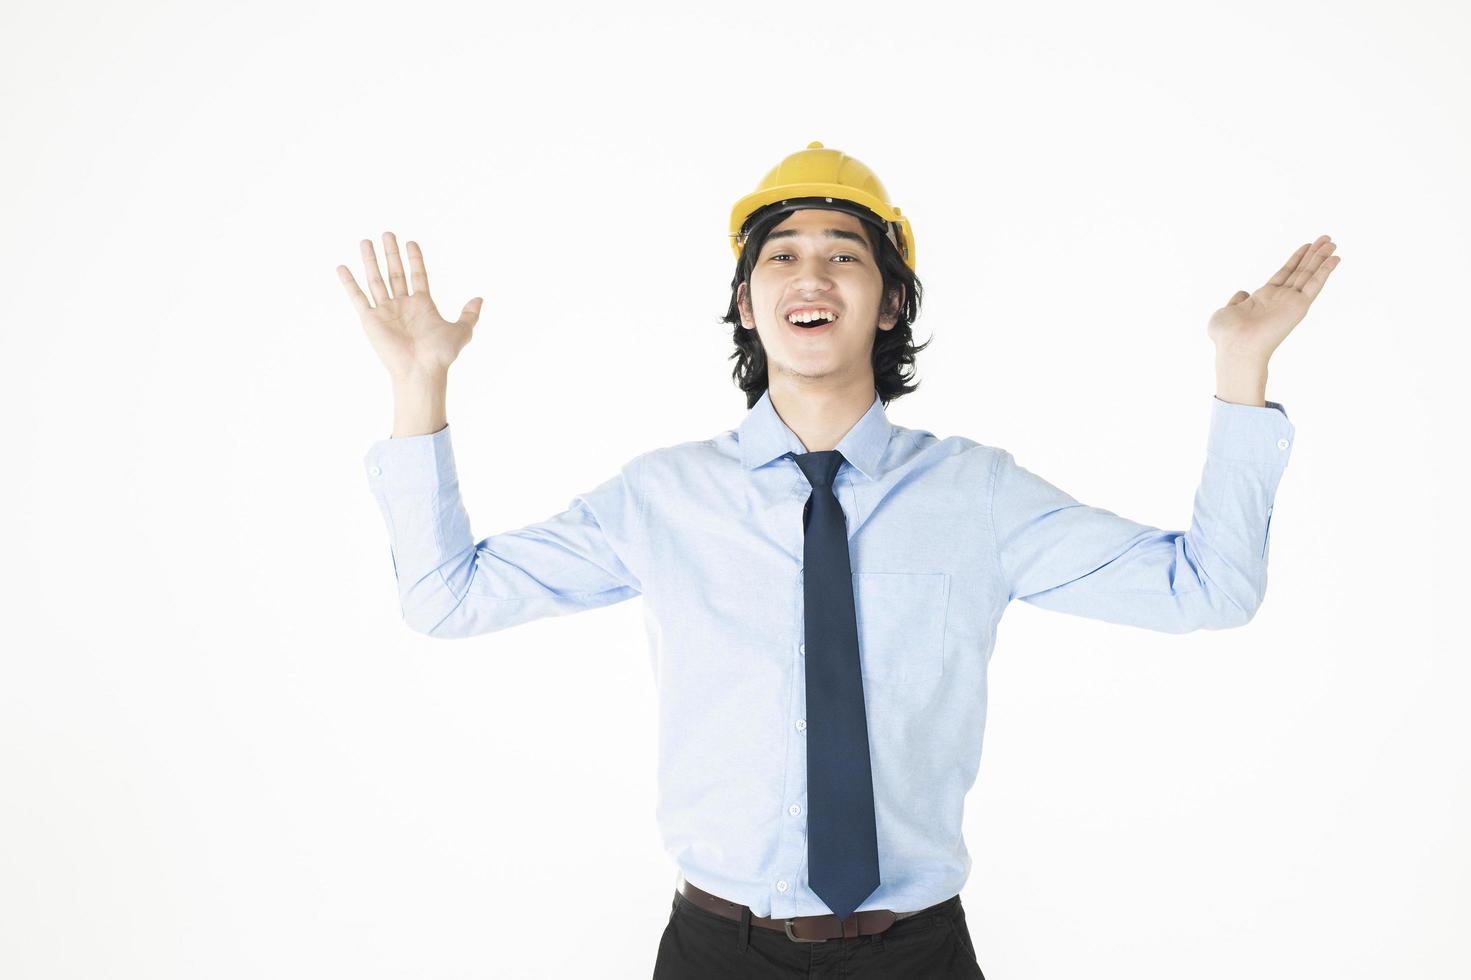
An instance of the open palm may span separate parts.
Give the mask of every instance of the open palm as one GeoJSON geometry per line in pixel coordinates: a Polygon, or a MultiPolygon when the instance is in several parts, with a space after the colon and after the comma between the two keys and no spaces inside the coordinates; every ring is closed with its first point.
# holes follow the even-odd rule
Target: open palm
{"type": "Polygon", "coordinates": [[[467,302],[458,321],[449,323],[439,313],[430,294],[427,274],[418,244],[410,240],[407,245],[413,292],[409,289],[393,232],[385,232],[383,237],[389,272],[387,287],[382,278],[371,240],[361,241],[361,251],[373,303],[369,301],[346,266],[338,265],[337,273],[356,309],[367,337],[395,379],[419,372],[444,372],[469,341],[483,301],[479,296],[467,302]]]}
{"type": "Polygon", "coordinates": [[[1222,354],[1268,359],[1282,341],[1303,318],[1332,271],[1341,261],[1339,256],[1331,254],[1337,246],[1325,234],[1312,243],[1302,245],[1266,284],[1253,293],[1238,290],[1225,306],[1213,313],[1208,326],[1208,335],[1222,354]]]}

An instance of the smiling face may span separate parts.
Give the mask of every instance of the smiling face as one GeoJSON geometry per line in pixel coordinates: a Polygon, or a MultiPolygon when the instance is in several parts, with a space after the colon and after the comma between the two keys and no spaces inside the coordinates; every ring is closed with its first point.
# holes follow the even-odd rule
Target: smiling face
{"type": "Polygon", "coordinates": [[[866,374],[872,382],[872,351],[877,329],[893,329],[902,297],[880,317],[882,275],[862,221],[853,214],[825,209],[803,209],[788,214],[768,235],[754,261],[749,281],[737,289],[742,326],[757,331],[765,351],[770,375],[784,374],[800,378],[851,381],[866,374]],[[814,318],[809,326],[791,323],[788,314],[816,310],[837,315],[830,324],[814,318]]]}

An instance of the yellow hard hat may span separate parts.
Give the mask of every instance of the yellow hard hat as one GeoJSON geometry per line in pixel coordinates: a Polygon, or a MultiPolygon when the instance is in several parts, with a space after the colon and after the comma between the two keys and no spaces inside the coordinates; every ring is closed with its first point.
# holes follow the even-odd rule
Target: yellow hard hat
{"type": "Polygon", "coordinates": [[[766,174],[754,191],[737,201],[731,213],[729,238],[735,255],[739,259],[746,241],[755,225],[781,213],[808,208],[839,210],[852,213],[883,231],[911,270],[915,270],[915,250],[910,224],[890,202],[887,193],[876,175],[864,164],[852,157],[814,141],[805,149],[789,155],[766,174]]]}

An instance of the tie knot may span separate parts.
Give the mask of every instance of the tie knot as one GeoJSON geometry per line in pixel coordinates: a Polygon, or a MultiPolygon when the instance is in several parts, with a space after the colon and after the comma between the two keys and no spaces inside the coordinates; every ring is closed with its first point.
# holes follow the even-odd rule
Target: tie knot
{"type": "Polygon", "coordinates": [[[831,487],[834,478],[844,458],[838,450],[833,450],[812,452],[792,455],[813,488],[824,487],[831,487]]]}

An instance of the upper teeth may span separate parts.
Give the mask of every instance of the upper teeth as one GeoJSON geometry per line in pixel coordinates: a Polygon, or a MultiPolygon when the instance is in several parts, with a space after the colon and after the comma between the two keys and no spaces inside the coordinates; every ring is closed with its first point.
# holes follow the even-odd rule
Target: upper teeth
{"type": "Polygon", "coordinates": [[[805,323],[820,319],[830,322],[835,319],[835,315],[829,311],[810,311],[808,312],[797,312],[789,315],[788,320],[793,323],[805,323]]]}

